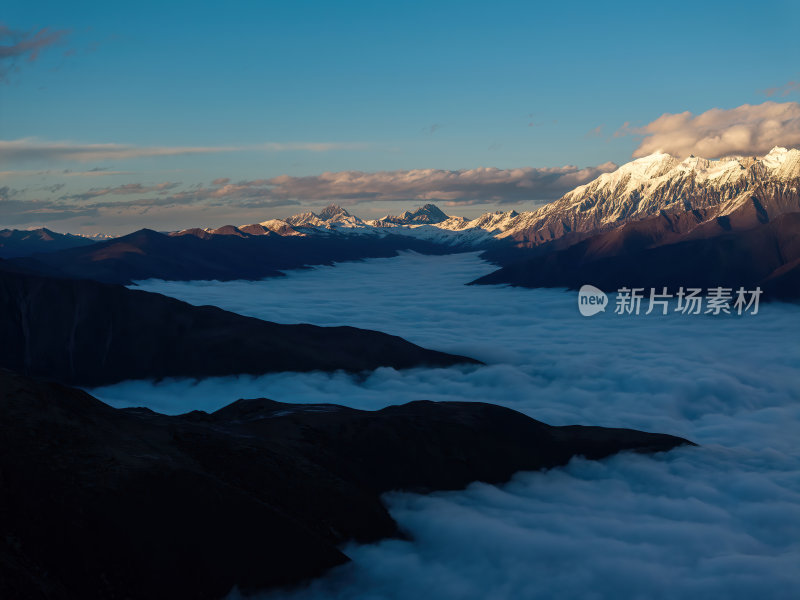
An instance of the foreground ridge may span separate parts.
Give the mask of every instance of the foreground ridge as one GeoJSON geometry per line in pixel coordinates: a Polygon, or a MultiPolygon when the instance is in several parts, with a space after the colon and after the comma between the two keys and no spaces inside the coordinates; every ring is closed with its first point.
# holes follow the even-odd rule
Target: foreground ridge
{"type": "Polygon", "coordinates": [[[551,427],[512,410],[485,403],[414,402],[377,411],[361,411],[334,405],[285,404],[264,399],[240,400],[211,414],[198,411],[170,418],[145,409],[112,409],[83,391],[0,371],[0,473],[4,474],[0,508],[7,529],[0,541],[0,597],[23,599],[44,596],[51,598],[220,598],[235,585],[245,592],[299,582],[349,560],[337,547],[347,540],[367,542],[398,534],[397,527],[380,500],[381,492],[398,489],[416,491],[459,489],[476,480],[497,483],[506,481],[517,471],[556,467],[579,455],[596,460],[624,450],[649,453],[669,450],[690,442],[668,435],[595,427],[551,427]]]}

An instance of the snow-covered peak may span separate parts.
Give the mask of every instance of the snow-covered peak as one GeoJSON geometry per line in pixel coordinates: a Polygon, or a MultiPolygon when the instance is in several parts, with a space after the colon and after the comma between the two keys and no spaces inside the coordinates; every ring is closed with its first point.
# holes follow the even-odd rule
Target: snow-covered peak
{"type": "Polygon", "coordinates": [[[294,227],[319,226],[324,226],[324,221],[317,216],[314,212],[308,211],[291,216],[284,220],[290,225],[294,227]]]}
{"type": "Polygon", "coordinates": [[[332,204],[321,210],[319,214],[312,212],[306,212],[294,215],[284,220],[290,227],[330,229],[340,227],[350,228],[363,227],[365,224],[363,220],[351,214],[346,210],[340,206],[332,204]]]}
{"type": "Polygon", "coordinates": [[[621,166],[610,174],[629,174],[638,178],[648,178],[657,177],[667,172],[676,166],[680,162],[675,157],[666,153],[658,152],[634,160],[621,166]]]}
{"type": "Polygon", "coordinates": [[[707,169],[710,165],[711,161],[707,159],[691,155],[678,164],[678,168],[687,170],[696,171],[707,169]]]}
{"type": "Polygon", "coordinates": [[[340,206],[335,204],[330,204],[323,209],[318,215],[319,218],[324,221],[328,221],[339,218],[343,217],[347,217],[351,216],[349,212],[340,206]]]}
{"type": "Polygon", "coordinates": [[[775,176],[783,179],[787,179],[800,177],[800,150],[796,149],[789,149],[781,147],[774,147],[762,160],[765,166],[773,172],[775,176]]]}
{"type": "Polygon", "coordinates": [[[393,216],[389,215],[379,220],[385,223],[389,223],[401,225],[422,224],[434,224],[446,221],[449,217],[434,204],[428,203],[411,211],[407,211],[398,216],[393,216]]]}
{"type": "Polygon", "coordinates": [[[577,197],[589,193],[596,193],[602,191],[617,193],[629,193],[647,182],[664,175],[681,163],[676,158],[669,154],[658,152],[632,161],[621,166],[613,172],[602,174],[594,180],[569,192],[565,197],[577,197]]]}
{"type": "MultiPolygon", "coordinates": [[[[264,233],[269,231],[284,236],[295,236],[301,234],[290,225],[290,224],[283,220],[277,219],[269,219],[271,220],[264,221],[258,224],[262,229],[264,233]]],[[[258,234],[257,230],[250,231],[245,227],[240,227],[241,230],[251,234],[258,234]]]]}
{"type": "Polygon", "coordinates": [[[508,228],[520,214],[514,210],[504,212],[500,211],[487,213],[469,222],[468,227],[475,227],[489,231],[502,231],[508,228]]]}
{"type": "Polygon", "coordinates": [[[784,156],[793,152],[798,152],[794,149],[791,150],[784,147],[776,146],[765,156],[765,158],[770,157],[777,157],[784,156]]]}

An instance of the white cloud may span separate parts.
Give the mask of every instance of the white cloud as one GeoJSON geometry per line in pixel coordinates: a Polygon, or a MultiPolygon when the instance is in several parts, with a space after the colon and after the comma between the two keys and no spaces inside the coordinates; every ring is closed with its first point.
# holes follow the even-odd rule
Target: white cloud
{"type": "Polygon", "coordinates": [[[795,102],[777,103],[769,101],[759,105],[744,105],[731,109],[712,109],[695,116],[689,111],[676,114],[666,113],[654,121],[640,128],[623,127],[618,133],[646,136],[632,156],[639,157],[658,152],[664,152],[680,157],[684,157],[693,154],[707,158],[716,158],[732,154],[763,155],[776,146],[800,147],[800,104],[795,102]]]}
{"type": "Polygon", "coordinates": [[[800,452],[800,394],[796,388],[800,349],[789,333],[800,328],[800,307],[781,304],[762,306],[759,316],[714,318],[676,315],[627,318],[604,313],[588,319],[578,315],[575,292],[462,285],[493,269],[474,254],[426,257],[410,254],[398,259],[379,259],[288,273],[288,277],[260,282],[147,282],[143,288],[280,322],[362,326],[387,331],[428,347],[475,356],[489,363],[484,367],[397,371],[385,368],[363,377],[319,373],[221,378],[199,381],[131,382],[94,391],[98,396],[117,405],[146,405],[161,411],[212,410],[238,398],[263,396],[286,402],[332,402],[370,409],[417,399],[489,401],[505,405],[552,424],[578,423],[630,427],[682,435],[703,445],[656,456],[621,455],[603,462],[574,461],[567,468],[520,475],[507,486],[475,485],[463,492],[386,497],[393,516],[414,538],[346,549],[355,562],[295,594],[280,593],[279,598],[585,598],[790,597],[800,583],[800,452]]]}

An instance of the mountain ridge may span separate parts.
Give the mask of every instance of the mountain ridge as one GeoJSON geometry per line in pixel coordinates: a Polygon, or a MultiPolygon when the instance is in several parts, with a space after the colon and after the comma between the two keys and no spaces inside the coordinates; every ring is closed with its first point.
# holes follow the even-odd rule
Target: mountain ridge
{"type": "Polygon", "coordinates": [[[504,483],[517,471],[560,467],[579,454],[592,461],[623,451],[655,453],[692,443],[674,436],[625,429],[579,426],[553,427],[507,408],[480,402],[413,402],[372,412],[335,405],[286,404],[265,399],[240,400],[211,414],[199,411],[170,417],[144,409],[114,409],[81,390],[25,377],[0,369],[0,472],[3,476],[0,512],[4,517],[4,535],[0,537],[0,596],[6,598],[95,599],[222,598],[236,585],[244,593],[306,581],[350,560],[340,548],[351,539],[365,544],[401,534],[379,496],[389,490],[426,491],[461,489],[473,481],[504,483]]]}
{"type": "MultiPolygon", "coordinates": [[[[308,236],[334,234],[385,235],[390,232],[457,246],[478,247],[491,241],[505,240],[509,243],[525,247],[540,245],[566,236],[587,235],[632,221],[652,217],[660,213],[699,210],[708,212],[707,218],[726,215],[737,210],[757,190],[762,197],[774,196],[775,202],[766,202],[765,208],[773,217],[792,210],[800,210],[800,150],[777,147],[762,157],[734,156],[713,160],[692,156],[682,160],[665,153],[658,153],[637,159],[572,190],[558,199],[532,211],[518,212],[514,210],[489,212],[473,219],[447,215],[434,204],[429,203],[397,216],[388,216],[375,220],[364,220],[333,204],[318,213],[306,212],[283,219],[272,219],[259,224],[280,235],[308,236]]],[[[246,224],[238,230],[255,227],[246,224]]]]}
{"type": "Polygon", "coordinates": [[[320,327],[306,324],[290,325],[274,323],[233,313],[211,306],[194,306],[168,296],[92,281],[48,277],[27,273],[8,271],[0,262],[0,336],[5,341],[0,347],[0,366],[29,375],[45,377],[64,383],[90,386],[105,385],[129,379],[157,379],[167,377],[202,377],[287,371],[338,370],[358,372],[388,365],[398,369],[424,365],[450,366],[457,363],[478,364],[475,360],[425,349],[396,336],[352,327],[320,327]]]}

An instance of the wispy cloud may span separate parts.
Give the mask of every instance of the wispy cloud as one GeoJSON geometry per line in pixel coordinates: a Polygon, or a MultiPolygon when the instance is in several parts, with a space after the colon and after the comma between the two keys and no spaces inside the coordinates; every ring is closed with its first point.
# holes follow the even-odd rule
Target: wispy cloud
{"type": "Polygon", "coordinates": [[[594,128],[588,132],[587,133],[585,137],[589,138],[594,137],[601,137],[603,133],[604,125],[605,124],[601,124],[594,128]]]}
{"type": "Polygon", "coordinates": [[[82,193],[67,195],[60,198],[63,200],[87,200],[108,195],[129,195],[155,193],[164,194],[180,185],[178,182],[165,182],[149,186],[138,183],[126,184],[113,187],[97,188],[93,188],[82,193]]]}
{"type": "MultiPolygon", "coordinates": [[[[195,186],[179,191],[174,190],[181,185],[175,182],[166,182],[149,185],[134,183],[91,189],[84,192],[48,198],[35,197],[36,190],[0,187],[0,226],[10,226],[67,222],[74,224],[76,219],[91,218],[104,224],[111,219],[124,224],[128,219],[135,223],[136,218],[149,215],[148,226],[163,228],[169,219],[180,228],[204,218],[216,220],[229,219],[232,210],[245,219],[247,214],[263,219],[263,209],[300,204],[296,200],[270,196],[270,186],[266,180],[254,180],[225,185],[195,186]]],[[[61,185],[48,190],[54,193],[60,191],[61,185]]]]}
{"type": "Polygon", "coordinates": [[[681,157],[691,154],[712,158],[734,154],[758,155],[766,153],[775,146],[800,147],[800,104],[793,102],[779,103],[768,101],[758,105],[747,104],[731,109],[711,109],[696,116],[688,111],[676,114],[667,113],[641,128],[633,128],[627,123],[614,135],[640,135],[644,138],[632,156],[639,157],[661,151],[681,157]]]}
{"type": "Polygon", "coordinates": [[[36,61],[43,50],[62,41],[69,32],[65,30],[57,30],[48,28],[26,31],[13,30],[0,22],[0,82],[7,81],[8,74],[17,69],[19,60],[30,62],[36,61]]]}
{"type": "Polygon", "coordinates": [[[59,161],[73,161],[77,162],[132,159],[150,157],[254,151],[277,152],[290,151],[323,152],[338,150],[354,150],[365,149],[368,145],[361,143],[320,142],[268,142],[260,144],[233,146],[142,146],[116,143],[79,143],[68,141],[47,141],[34,138],[23,138],[15,140],[0,140],[0,160],[13,163],[36,161],[50,162],[59,161]]]}
{"type": "Polygon", "coordinates": [[[0,171],[0,179],[6,178],[38,176],[45,177],[96,177],[131,174],[129,171],[124,171],[112,170],[98,167],[87,170],[77,171],[71,169],[55,170],[50,169],[44,170],[39,169],[29,170],[18,170],[0,171]]]}
{"type": "Polygon", "coordinates": [[[800,81],[792,80],[781,86],[779,86],[768,88],[761,92],[768,97],[785,97],[795,93],[800,93],[800,81]]]}

